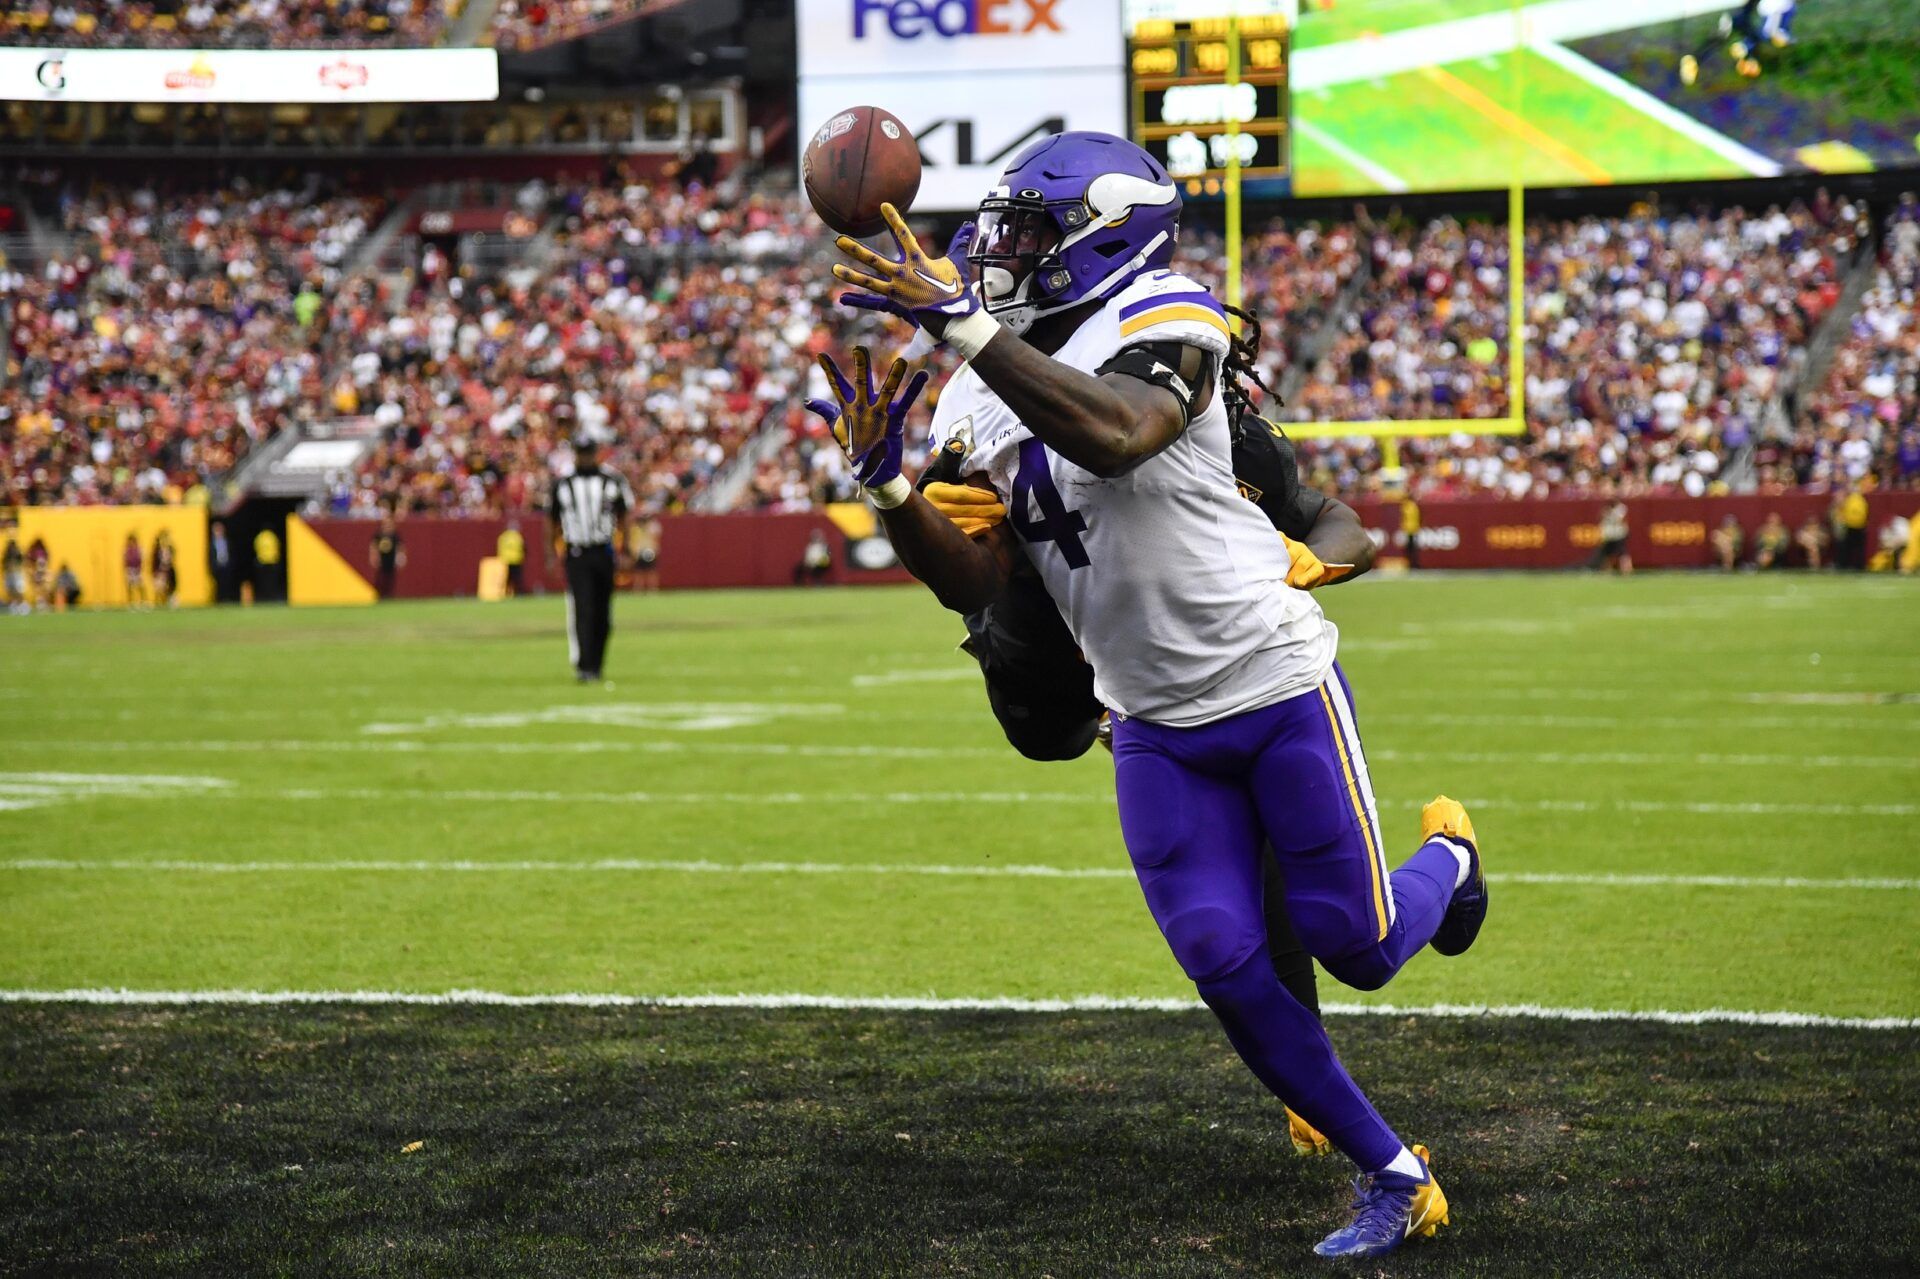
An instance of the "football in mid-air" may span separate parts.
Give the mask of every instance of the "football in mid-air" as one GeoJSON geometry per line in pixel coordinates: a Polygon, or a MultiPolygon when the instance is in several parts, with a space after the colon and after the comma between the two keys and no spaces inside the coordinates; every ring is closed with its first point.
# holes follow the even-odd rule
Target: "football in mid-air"
{"type": "Polygon", "coordinates": [[[829,228],[860,239],[879,233],[885,226],[879,207],[888,202],[904,214],[919,191],[922,165],[915,137],[894,115],[877,107],[859,106],[837,113],[817,128],[808,142],[803,157],[803,186],[814,209],[829,228]]]}

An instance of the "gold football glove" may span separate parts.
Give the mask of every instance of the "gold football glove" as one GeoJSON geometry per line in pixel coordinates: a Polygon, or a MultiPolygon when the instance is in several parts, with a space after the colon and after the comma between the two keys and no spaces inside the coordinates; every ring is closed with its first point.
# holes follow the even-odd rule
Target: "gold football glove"
{"type": "Polygon", "coordinates": [[[1351,573],[1355,566],[1351,564],[1327,564],[1304,542],[1297,541],[1281,533],[1281,538],[1291,558],[1291,562],[1286,581],[1291,588],[1309,591],[1336,582],[1351,573]]]}
{"type": "Polygon", "coordinates": [[[964,265],[971,236],[964,225],[944,257],[927,254],[894,206],[883,202],[881,212],[895,243],[898,259],[890,259],[843,234],[835,241],[838,248],[858,265],[835,264],[831,271],[841,281],[884,301],[887,309],[902,313],[934,337],[952,343],[964,358],[971,358],[1000,328],[984,313],[978,292],[968,281],[964,265]]]}
{"type": "Polygon", "coordinates": [[[989,531],[1006,519],[1006,509],[995,492],[966,484],[934,482],[927,485],[922,491],[924,497],[943,515],[953,522],[970,538],[989,531]]]}

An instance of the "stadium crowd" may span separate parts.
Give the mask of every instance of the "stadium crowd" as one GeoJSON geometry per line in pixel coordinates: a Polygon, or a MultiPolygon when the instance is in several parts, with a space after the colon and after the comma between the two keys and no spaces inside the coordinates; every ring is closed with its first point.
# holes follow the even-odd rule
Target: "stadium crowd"
{"type": "Polygon", "coordinates": [[[458,13],[463,0],[0,0],[0,43],[59,47],[218,48],[352,47],[381,45],[430,46],[438,42],[450,18],[458,13]]]}
{"type": "MultiPolygon", "coordinates": [[[[357,472],[337,476],[325,504],[336,513],[513,511],[539,504],[575,432],[596,434],[652,511],[685,509],[755,440],[752,468],[733,504],[787,511],[856,496],[842,456],[801,401],[824,392],[812,356],[868,338],[883,349],[901,340],[873,316],[839,308],[817,256],[827,239],[797,199],[703,185],[621,179],[571,185],[530,184],[519,203],[547,228],[517,259],[488,269],[464,266],[430,245],[407,271],[348,271],[354,245],[385,214],[384,200],[314,188],[176,193],[94,183],[65,191],[59,214],[73,247],[43,270],[0,274],[13,372],[0,392],[0,480],[17,501],[70,502],[194,499],[250,445],[290,422],[360,418],[379,440],[357,472]]],[[[1528,226],[1528,435],[1410,440],[1400,452],[1415,496],[1709,492],[1737,454],[1750,453],[1762,485],[1920,484],[1920,330],[1913,322],[1920,219],[1910,198],[1889,219],[1876,285],[1823,385],[1804,394],[1789,436],[1768,434],[1768,405],[1793,394],[1806,347],[1870,230],[1863,205],[1826,201],[1764,210],[1563,220],[1528,226]]],[[[1261,372],[1287,402],[1265,408],[1286,421],[1504,417],[1508,410],[1506,228],[1486,222],[1374,220],[1275,225],[1248,239],[1245,287],[1264,331],[1261,372]]],[[[1302,441],[1300,454],[1312,482],[1355,495],[1381,487],[1381,453],[1371,441],[1302,441]]],[[[1178,265],[1217,286],[1222,256],[1216,239],[1192,233],[1178,265]]],[[[923,441],[931,395],[910,438],[923,441]]]]}
{"type": "Polygon", "coordinates": [[[492,42],[501,49],[520,50],[535,48],[584,35],[598,28],[637,14],[643,9],[646,0],[500,0],[492,22],[492,42]]]}
{"type": "Polygon", "coordinates": [[[229,469],[248,446],[304,412],[318,389],[335,312],[350,302],[340,286],[342,264],[353,245],[383,214],[380,198],[288,189],[256,191],[240,183],[212,191],[163,193],[147,186],[77,187],[60,193],[59,218],[72,248],[38,272],[0,271],[8,375],[0,389],[0,486],[24,505],[207,500],[206,483],[229,469]]]}
{"type": "Polygon", "coordinates": [[[1804,396],[1791,441],[1763,443],[1760,450],[1765,481],[1777,485],[1810,484],[1851,485],[1873,474],[1880,483],[1911,487],[1920,485],[1920,272],[1920,200],[1907,193],[1888,218],[1874,280],[1822,385],[1804,396]]]}
{"type": "MultiPolygon", "coordinates": [[[[467,0],[0,0],[0,44],[63,48],[289,48],[430,47],[440,43],[467,0]]],[[[492,16],[486,40],[503,50],[525,50],[575,38],[642,12],[645,0],[501,0],[492,16]]]]}

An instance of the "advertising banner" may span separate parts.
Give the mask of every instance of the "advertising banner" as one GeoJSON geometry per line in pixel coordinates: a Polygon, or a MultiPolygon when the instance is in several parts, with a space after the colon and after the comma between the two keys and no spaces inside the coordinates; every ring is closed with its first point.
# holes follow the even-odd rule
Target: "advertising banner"
{"type": "Polygon", "coordinates": [[[875,105],[894,113],[916,134],[926,167],[915,207],[926,212],[974,208],[1013,156],[1030,141],[1047,133],[1080,129],[1126,133],[1126,96],[1121,15],[1115,0],[799,0],[800,122],[806,131],[853,105],[875,105]]]}
{"type": "Polygon", "coordinates": [[[0,48],[0,100],[151,103],[325,103],[491,101],[498,97],[498,59],[492,49],[127,50],[111,49],[0,48]]]}

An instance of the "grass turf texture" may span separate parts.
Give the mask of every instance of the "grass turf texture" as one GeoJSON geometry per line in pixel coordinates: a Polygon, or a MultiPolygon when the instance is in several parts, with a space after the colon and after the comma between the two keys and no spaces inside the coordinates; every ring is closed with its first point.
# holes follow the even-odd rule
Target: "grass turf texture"
{"type": "MultiPolygon", "coordinates": [[[[984,996],[1190,995],[1125,875],[1106,758],[1032,766],[1001,745],[948,617],[911,588],[623,598],[607,688],[569,683],[557,600],[8,620],[0,676],[0,803],[0,864],[0,987],[265,988],[984,996]],[[1109,878],[726,872],[764,861],[991,868],[1010,862],[1109,872],[1109,878]],[[457,859],[580,863],[602,857],[701,859],[711,870],[433,870],[457,859]],[[312,864],[235,874],[158,867],[160,861],[312,864]],[[187,794],[122,774],[162,774],[220,786],[187,794]],[[428,863],[422,870],[318,869],[370,858],[428,863]]],[[[1321,1273],[1304,1250],[1339,1217],[1340,1165],[1291,1160],[1277,1115],[1203,1014],[1004,1015],[432,1008],[149,1009],[0,1006],[0,1273],[1321,1273]]],[[[1412,848],[1418,802],[1442,787],[1469,798],[1494,872],[1915,878],[1916,591],[1891,579],[1514,576],[1365,581],[1322,595],[1337,621],[1396,861],[1412,848]]],[[[1914,1033],[1348,1017],[1333,1022],[1337,1043],[1389,1117],[1434,1149],[1459,1229],[1379,1270],[1409,1274],[1894,1274],[1914,1252],[1914,1033]]],[[[1499,883],[1488,932],[1466,958],[1421,957],[1377,999],[1914,1016],[1920,1008],[1913,890],[1499,883]]]]}
{"type": "MultiPolygon", "coordinates": [[[[623,598],[606,687],[576,687],[567,676],[559,601],[395,605],[366,610],[52,616],[8,621],[0,677],[0,802],[36,804],[0,813],[0,988],[66,987],[814,993],[854,996],[1191,996],[1127,875],[1104,754],[1057,766],[1024,762],[1001,742],[952,621],[918,588],[623,598]],[[583,863],[605,858],[704,862],[708,869],[453,871],[445,862],[583,863]],[[970,875],[731,873],[767,861],[974,869],[970,875]],[[112,789],[127,774],[180,776],[212,790],[112,789]],[[303,863],[317,868],[210,873],[152,863],[303,863]],[[1090,872],[1105,878],[1035,878],[995,873],[1011,862],[1090,872]],[[421,869],[343,870],[362,860],[425,864],[421,869]]],[[[1441,789],[1471,802],[1493,873],[1701,875],[1837,879],[1919,876],[1920,705],[1876,700],[1915,691],[1920,592],[1900,580],[1677,576],[1614,580],[1523,576],[1364,581],[1322,594],[1337,621],[1393,863],[1413,850],[1419,803],[1441,789]]],[[[1486,936],[1466,959],[1419,959],[1375,1000],[1690,1009],[1723,1007],[1861,1016],[1920,1015],[1920,939],[1912,890],[1500,883],[1486,936]]]]}
{"type": "Polygon", "coordinates": [[[0,1272],[25,1274],[900,1275],[1886,1275],[1905,1274],[1920,1245],[1909,1189],[1920,1172],[1920,1126],[1911,1104],[1920,1037],[1912,1033],[1338,1018],[1332,1034],[1383,1108],[1431,1146],[1455,1224],[1384,1263],[1335,1267],[1308,1254],[1345,1202],[1341,1162],[1293,1158],[1277,1114],[1202,1013],[1050,1016],[679,1010],[234,1008],[160,1011],[1,1007],[0,1272]]]}

